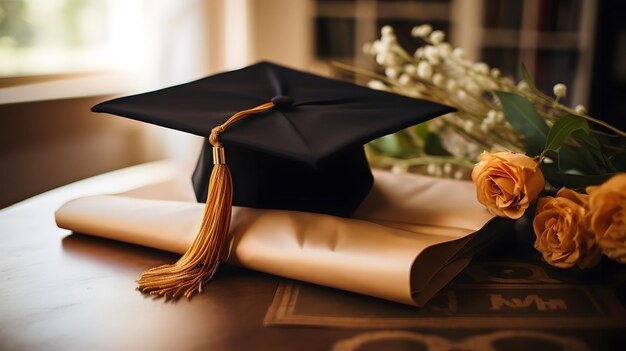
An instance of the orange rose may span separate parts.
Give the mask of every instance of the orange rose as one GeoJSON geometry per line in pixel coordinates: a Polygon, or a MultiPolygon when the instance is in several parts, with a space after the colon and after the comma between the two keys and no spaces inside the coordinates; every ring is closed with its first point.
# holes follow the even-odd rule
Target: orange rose
{"type": "Polygon", "coordinates": [[[506,152],[491,153],[484,151],[480,157],[480,162],[475,165],[472,172],[472,179],[476,186],[478,201],[487,207],[490,213],[502,217],[516,219],[520,218],[528,207],[537,197],[544,188],[545,181],[542,172],[534,160],[525,155],[506,152]]]}
{"type": "Polygon", "coordinates": [[[626,173],[622,173],[614,176],[603,184],[599,186],[591,186],[586,189],[589,195],[589,211],[586,218],[588,227],[595,235],[596,241],[605,254],[609,257],[621,263],[626,263],[626,173]]]}
{"type": "Polygon", "coordinates": [[[589,268],[594,266],[598,263],[602,253],[596,244],[594,235],[589,231],[585,221],[587,197],[569,189],[563,188],[558,192],[556,197],[544,197],[539,199],[533,223],[533,227],[536,237],[535,248],[541,252],[546,262],[560,268],[570,268],[576,265],[581,268],[589,268]]]}

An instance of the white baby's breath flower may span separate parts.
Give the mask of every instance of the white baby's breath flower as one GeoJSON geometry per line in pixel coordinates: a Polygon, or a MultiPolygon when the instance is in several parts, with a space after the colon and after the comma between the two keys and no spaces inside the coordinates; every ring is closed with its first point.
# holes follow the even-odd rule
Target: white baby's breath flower
{"type": "Polygon", "coordinates": [[[470,93],[473,95],[477,96],[481,94],[482,94],[482,90],[479,85],[472,81],[468,81],[465,86],[465,89],[470,93]]]}
{"type": "Polygon", "coordinates": [[[383,52],[388,50],[388,46],[385,44],[380,40],[376,40],[372,43],[371,48],[374,54],[382,53],[383,52]]]}
{"type": "Polygon", "coordinates": [[[391,34],[393,34],[393,29],[390,25],[386,25],[381,28],[381,35],[384,36],[391,34]]]}
{"type": "Polygon", "coordinates": [[[496,107],[502,109],[502,104],[500,100],[499,99],[496,99],[492,100],[492,101],[496,107]]]}
{"type": "Polygon", "coordinates": [[[517,85],[517,89],[521,91],[528,91],[529,89],[529,87],[526,81],[522,80],[520,81],[519,81],[517,85]]]}
{"type": "Polygon", "coordinates": [[[446,87],[449,92],[455,94],[458,89],[458,84],[455,80],[451,79],[447,81],[446,86],[446,87]]]}
{"type": "Polygon", "coordinates": [[[397,66],[401,64],[402,62],[401,57],[400,59],[397,55],[387,52],[381,52],[376,55],[376,61],[379,65],[384,66],[397,66]]]}
{"type": "Polygon", "coordinates": [[[372,89],[386,91],[388,90],[388,87],[382,82],[378,80],[370,80],[367,84],[368,87],[372,89]]]}
{"type": "Polygon", "coordinates": [[[434,164],[428,164],[426,170],[427,174],[432,175],[434,175],[438,167],[434,164]]]}
{"type": "Polygon", "coordinates": [[[378,53],[376,56],[375,61],[376,59],[377,64],[381,65],[385,65],[385,64],[387,60],[387,56],[389,55],[382,53],[378,53]]]}
{"type": "Polygon", "coordinates": [[[367,54],[368,55],[374,54],[376,52],[373,52],[373,47],[372,43],[367,42],[363,44],[362,49],[363,53],[367,54]]]}
{"type": "Polygon", "coordinates": [[[505,122],[505,117],[503,112],[501,111],[497,111],[495,120],[497,123],[501,123],[505,122]]]}
{"type": "Polygon", "coordinates": [[[429,37],[430,41],[434,44],[439,44],[443,42],[445,38],[445,34],[443,31],[437,30],[431,33],[429,37]]]}
{"type": "Polygon", "coordinates": [[[432,79],[434,85],[439,87],[443,87],[446,85],[446,81],[445,77],[441,74],[439,73],[435,73],[432,78],[432,79]]]}
{"type": "Polygon", "coordinates": [[[404,70],[407,74],[412,75],[416,75],[417,73],[417,69],[415,65],[411,64],[407,64],[404,66],[404,70]]]}
{"type": "Polygon", "coordinates": [[[481,74],[485,75],[489,74],[489,67],[486,63],[482,62],[478,62],[474,64],[472,68],[477,72],[481,74]]]}
{"type": "Polygon", "coordinates": [[[471,133],[474,128],[474,124],[473,122],[469,120],[465,120],[463,124],[463,128],[466,132],[471,133]]]}
{"type": "Polygon", "coordinates": [[[481,123],[480,127],[479,127],[482,132],[487,133],[488,133],[491,128],[490,122],[489,124],[487,121],[488,120],[483,120],[481,123]]]}
{"type": "Polygon", "coordinates": [[[385,74],[388,78],[393,79],[397,78],[399,74],[399,70],[395,67],[387,67],[385,70],[385,74]]]}
{"type": "Polygon", "coordinates": [[[399,76],[398,81],[401,85],[408,85],[410,84],[412,80],[409,74],[404,73],[399,76]]]}
{"type": "Polygon", "coordinates": [[[509,77],[504,77],[502,78],[501,79],[502,83],[506,85],[514,85],[514,81],[509,77]]]}
{"type": "Polygon", "coordinates": [[[422,24],[422,25],[414,27],[413,28],[411,32],[412,37],[417,37],[422,38],[427,37],[432,31],[432,26],[431,26],[427,24],[422,24]]]}
{"type": "MultiPolygon", "coordinates": [[[[427,124],[428,130],[441,136],[441,145],[455,157],[465,161],[475,161],[479,152],[483,150],[524,152],[523,141],[506,120],[502,112],[502,105],[495,94],[485,94],[494,90],[501,90],[520,93],[531,100],[536,94],[535,88],[524,82],[519,83],[516,90],[516,83],[509,77],[505,77],[500,70],[485,63],[468,59],[463,49],[453,47],[446,40],[447,33],[435,30],[428,24],[414,27],[410,32],[422,45],[412,54],[416,57],[406,57],[405,50],[399,43],[392,27],[382,26],[380,39],[363,46],[363,51],[374,58],[384,72],[384,78],[370,81],[367,86],[375,89],[395,92],[408,96],[439,100],[450,105],[457,106],[461,112],[447,114],[427,124]]],[[[468,179],[469,170],[454,164],[437,162],[420,168],[432,175],[460,179],[468,179]]],[[[565,91],[559,92],[554,100],[559,101],[559,95],[566,96],[566,86],[565,91]]],[[[586,112],[581,105],[574,110],[578,113],[586,112]]],[[[398,171],[399,167],[394,167],[393,171],[398,171]]]]}
{"type": "Polygon", "coordinates": [[[395,35],[396,34],[391,33],[390,34],[384,35],[381,37],[381,41],[385,44],[391,47],[392,45],[396,45],[397,43],[397,39],[395,35]]]}
{"type": "Polygon", "coordinates": [[[440,56],[443,58],[448,58],[452,53],[452,48],[450,44],[445,42],[438,45],[437,46],[438,50],[439,49],[440,56]]]}
{"type": "Polygon", "coordinates": [[[553,90],[554,95],[559,98],[563,98],[566,96],[567,92],[567,87],[565,84],[559,83],[554,85],[553,90]]]}
{"type": "Polygon", "coordinates": [[[440,53],[438,49],[436,47],[428,45],[428,46],[424,47],[424,56],[431,64],[436,65],[440,62],[440,53]]]}
{"type": "Polygon", "coordinates": [[[495,90],[497,89],[497,85],[492,79],[487,77],[488,76],[477,76],[475,80],[478,84],[483,90],[495,90]]]}
{"type": "Polygon", "coordinates": [[[493,126],[499,123],[497,118],[497,114],[496,111],[491,110],[483,121],[485,123],[489,125],[489,126],[493,126]]]}
{"type": "Polygon", "coordinates": [[[406,167],[400,166],[402,165],[394,164],[391,169],[391,173],[396,174],[400,174],[406,172],[406,167]]]}
{"type": "Polygon", "coordinates": [[[490,72],[491,76],[494,78],[499,78],[501,75],[501,71],[497,68],[492,68],[490,72]]]}
{"type": "Polygon", "coordinates": [[[579,114],[583,114],[585,115],[587,114],[587,110],[585,106],[581,104],[580,104],[575,107],[575,112],[579,114]]]}
{"type": "Polygon", "coordinates": [[[422,98],[424,97],[422,93],[418,90],[413,87],[407,86],[406,85],[406,90],[403,90],[402,93],[404,95],[415,98],[422,98]]]}
{"type": "Polygon", "coordinates": [[[420,82],[414,82],[413,86],[416,90],[421,91],[426,91],[428,90],[427,86],[423,84],[420,82]]]}
{"type": "Polygon", "coordinates": [[[466,57],[465,52],[462,48],[456,47],[458,48],[454,48],[452,52],[452,56],[455,58],[463,60],[466,57]]]}
{"type": "Polygon", "coordinates": [[[417,69],[417,75],[421,78],[426,80],[430,79],[433,73],[432,67],[429,63],[425,61],[422,61],[418,64],[417,69]]]}
{"type": "Polygon", "coordinates": [[[424,54],[424,49],[423,47],[418,47],[414,53],[414,57],[418,58],[422,58],[424,54]]]}
{"type": "Polygon", "coordinates": [[[458,89],[458,91],[456,93],[457,98],[462,101],[468,100],[467,99],[467,94],[464,90],[460,89],[458,89]]]}

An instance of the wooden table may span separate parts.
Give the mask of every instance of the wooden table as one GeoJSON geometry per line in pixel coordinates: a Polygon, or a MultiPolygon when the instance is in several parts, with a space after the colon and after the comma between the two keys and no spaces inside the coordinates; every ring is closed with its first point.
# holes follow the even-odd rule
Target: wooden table
{"type": "MultiPolygon", "coordinates": [[[[202,295],[175,303],[149,298],[134,290],[134,281],[145,268],[176,260],[176,256],[168,253],[68,232],[55,226],[53,212],[67,200],[91,194],[118,192],[167,179],[175,169],[170,162],[157,162],[114,172],[75,183],[35,197],[0,211],[0,350],[194,350],[199,349],[222,350],[307,350],[348,349],[371,336],[377,336],[379,341],[370,343],[358,350],[390,349],[415,349],[415,337],[430,342],[431,349],[479,348],[472,338],[487,333],[507,333],[506,324],[487,328],[449,325],[430,328],[426,325],[401,328],[389,328],[385,326],[352,328],[348,327],[266,326],[263,322],[279,285],[292,284],[288,280],[239,268],[223,266],[212,282],[206,286],[202,295]]],[[[574,328],[550,333],[576,341],[588,349],[604,348],[611,349],[617,345],[624,346],[623,326],[612,324],[608,327],[574,328]]],[[[377,307],[380,311],[397,309],[399,305],[383,303],[377,307]]],[[[497,347],[519,347],[520,344],[502,343],[497,347]]],[[[324,303],[320,309],[333,310],[332,303],[324,303]]],[[[527,340],[534,333],[545,331],[530,328],[527,340]]],[[[428,349],[422,341],[417,349],[428,349]]]]}

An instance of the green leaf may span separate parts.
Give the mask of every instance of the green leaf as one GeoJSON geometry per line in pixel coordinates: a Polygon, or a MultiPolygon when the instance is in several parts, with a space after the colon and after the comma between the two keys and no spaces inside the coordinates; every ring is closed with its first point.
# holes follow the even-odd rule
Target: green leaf
{"type": "Polygon", "coordinates": [[[384,136],[369,143],[372,148],[377,152],[393,157],[400,157],[400,158],[412,156],[417,156],[416,147],[405,130],[396,133],[384,136]]]}
{"type": "Polygon", "coordinates": [[[609,173],[590,175],[566,173],[558,170],[554,164],[542,164],[542,171],[547,181],[554,187],[558,189],[565,187],[578,191],[583,191],[588,186],[601,184],[616,174],[614,173],[609,173]]]}
{"type": "Polygon", "coordinates": [[[536,90],[537,90],[536,86],[527,69],[525,65],[523,63],[521,66],[521,70],[523,79],[531,89],[536,90]]]}
{"type": "Polygon", "coordinates": [[[582,147],[578,150],[589,154],[592,163],[592,167],[599,170],[592,174],[611,173],[619,171],[612,163],[604,151],[602,145],[593,133],[584,133],[579,130],[572,132],[572,138],[582,144],[582,147]]]}
{"type": "Polygon", "coordinates": [[[420,139],[422,140],[426,140],[426,139],[430,133],[430,132],[428,128],[427,122],[423,122],[412,127],[410,127],[412,133],[420,139]]]}
{"type": "Polygon", "coordinates": [[[425,153],[430,155],[441,156],[452,156],[452,154],[445,149],[438,134],[429,133],[425,141],[424,149],[425,153]]]}
{"type": "Polygon", "coordinates": [[[528,144],[527,155],[532,157],[540,154],[546,142],[549,129],[542,117],[535,111],[531,103],[526,99],[518,94],[506,92],[498,91],[497,95],[503,107],[505,117],[515,130],[526,138],[528,144]]]}
{"type": "Polygon", "coordinates": [[[610,159],[611,163],[613,164],[616,169],[622,172],[626,172],[626,151],[625,151],[618,153],[611,156],[610,159]]]}
{"type": "Polygon", "coordinates": [[[583,143],[587,144],[595,149],[600,150],[602,149],[601,143],[599,141],[593,134],[588,131],[582,132],[584,131],[577,130],[573,132],[572,131],[572,136],[579,141],[583,142],[583,143]]]}
{"type": "Polygon", "coordinates": [[[422,123],[417,125],[410,128],[409,132],[413,133],[413,136],[421,140],[421,144],[425,153],[429,155],[440,156],[452,156],[444,147],[438,134],[430,132],[428,129],[427,123],[422,123]]]}
{"type": "Polygon", "coordinates": [[[603,183],[616,174],[617,173],[610,173],[595,175],[583,175],[562,173],[560,176],[564,186],[574,190],[584,190],[587,186],[598,185],[603,183]]]}
{"type": "Polygon", "coordinates": [[[570,171],[575,170],[585,174],[601,174],[605,172],[603,167],[599,167],[596,157],[594,157],[590,147],[576,147],[565,144],[559,149],[556,159],[558,159],[559,171],[570,171]]]}
{"type": "Polygon", "coordinates": [[[545,145],[543,149],[543,154],[549,150],[557,151],[562,145],[570,134],[577,130],[581,130],[589,136],[589,125],[584,118],[570,114],[563,116],[550,128],[545,145]]]}

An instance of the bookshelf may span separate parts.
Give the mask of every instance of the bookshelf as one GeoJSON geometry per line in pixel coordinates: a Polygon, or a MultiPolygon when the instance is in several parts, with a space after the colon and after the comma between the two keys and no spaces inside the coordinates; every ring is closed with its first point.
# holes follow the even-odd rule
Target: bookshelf
{"type": "Polygon", "coordinates": [[[589,100],[597,3],[592,0],[430,0],[424,1],[396,0],[316,0],[315,41],[315,59],[324,62],[338,60],[371,69],[377,69],[372,58],[362,53],[362,45],[379,37],[379,29],[386,24],[393,26],[400,43],[410,51],[417,47],[417,43],[410,35],[411,27],[427,22],[446,32],[452,45],[463,47],[471,59],[483,61],[502,70],[504,74],[519,79],[519,68],[523,62],[534,77],[539,88],[550,94],[554,84],[560,82],[567,84],[569,88],[567,104],[587,104],[589,100]]]}

